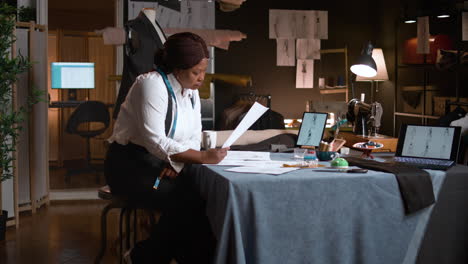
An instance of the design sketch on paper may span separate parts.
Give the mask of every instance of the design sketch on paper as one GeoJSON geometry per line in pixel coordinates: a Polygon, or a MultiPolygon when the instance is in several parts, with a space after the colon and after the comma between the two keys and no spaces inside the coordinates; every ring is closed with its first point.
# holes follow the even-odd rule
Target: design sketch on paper
{"type": "Polygon", "coordinates": [[[299,59],[320,59],[320,40],[318,39],[297,39],[296,44],[296,58],[299,59]]]}
{"type": "Polygon", "coordinates": [[[295,29],[295,19],[294,10],[269,10],[269,39],[287,38],[288,39],[295,38],[296,34],[295,29]]]}
{"type": "Polygon", "coordinates": [[[211,29],[215,29],[214,6],[214,1],[210,2],[204,1],[181,1],[181,16],[180,27],[185,28],[211,29]]]}
{"type": "Polygon", "coordinates": [[[298,145],[313,146],[318,146],[320,143],[325,125],[327,116],[326,114],[310,113],[306,113],[302,122],[297,143],[298,145]]]}
{"type": "Polygon", "coordinates": [[[301,38],[305,39],[310,38],[316,38],[317,33],[316,30],[316,22],[317,18],[315,12],[307,11],[296,11],[295,14],[295,21],[296,33],[295,37],[297,38],[301,38]]]}
{"type": "Polygon", "coordinates": [[[315,34],[313,38],[318,39],[328,39],[328,11],[313,11],[311,12],[316,12],[315,29],[315,34]]]}
{"type": "Polygon", "coordinates": [[[131,1],[128,6],[128,20],[136,18],[143,8],[154,8],[156,12],[156,19],[160,26],[165,29],[168,28],[184,28],[207,29],[215,29],[215,5],[214,1],[210,2],[204,1],[178,1],[154,0],[150,2],[146,1],[131,1]]]}
{"type": "Polygon", "coordinates": [[[159,6],[156,10],[156,18],[159,24],[162,28],[165,28],[178,27],[180,23],[180,12],[175,11],[171,9],[163,7],[164,6],[159,6]]]}
{"type": "Polygon", "coordinates": [[[313,88],[313,79],[314,75],[313,71],[314,61],[312,60],[297,60],[296,75],[296,88],[313,88]]]}
{"type": "Polygon", "coordinates": [[[306,11],[302,10],[279,10],[271,9],[269,12],[269,39],[282,38],[293,38],[322,39],[328,39],[328,11],[318,11],[310,10],[306,11]]]}
{"type": "Polygon", "coordinates": [[[295,66],[295,46],[294,39],[277,39],[277,66],[295,66]]]}

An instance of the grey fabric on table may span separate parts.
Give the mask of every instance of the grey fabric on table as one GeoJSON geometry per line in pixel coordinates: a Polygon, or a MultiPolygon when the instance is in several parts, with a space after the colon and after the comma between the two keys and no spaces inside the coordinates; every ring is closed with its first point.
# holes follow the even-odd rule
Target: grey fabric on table
{"type": "Polygon", "coordinates": [[[363,159],[355,157],[348,157],[347,160],[349,164],[363,168],[393,173],[397,179],[400,191],[404,204],[406,213],[409,214],[413,213],[434,203],[435,200],[432,183],[428,172],[424,170],[405,164],[392,162],[388,163],[377,162],[376,160],[363,159]]]}
{"type": "MultiPolygon", "coordinates": [[[[428,207],[410,215],[406,215],[394,174],[370,171],[366,174],[332,173],[315,173],[310,169],[303,169],[276,176],[265,174],[245,174],[223,171],[227,167],[199,165],[192,168],[201,196],[207,200],[207,213],[214,233],[218,241],[215,263],[258,263],[262,264],[307,263],[321,264],[336,263],[390,263],[415,263],[419,247],[433,206],[428,207]]],[[[430,171],[436,198],[445,176],[445,171],[430,171]]],[[[292,154],[271,153],[272,159],[291,160],[292,154]]]]}

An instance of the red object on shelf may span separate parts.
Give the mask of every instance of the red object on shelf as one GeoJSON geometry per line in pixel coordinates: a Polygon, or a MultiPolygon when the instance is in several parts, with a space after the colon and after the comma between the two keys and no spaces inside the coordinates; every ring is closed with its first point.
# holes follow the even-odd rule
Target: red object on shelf
{"type": "MultiPolygon", "coordinates": [[[[436,62],[437,54],[437,50],[440,49],[448,50],[453,49],[453,42],[448,35],[436,35],[434,36],[430,36],[430,42],[429,46],[430,48],[430,52],[427,56],[427,61],[425,62],[429,64],[433,64],[436,62]]],[[[403,52],[402,63],[405,64],[424,64],[424,54],[416,54],[417,48],[417,38],[412,38],[405,41],[403,48],[403,52]]]]}

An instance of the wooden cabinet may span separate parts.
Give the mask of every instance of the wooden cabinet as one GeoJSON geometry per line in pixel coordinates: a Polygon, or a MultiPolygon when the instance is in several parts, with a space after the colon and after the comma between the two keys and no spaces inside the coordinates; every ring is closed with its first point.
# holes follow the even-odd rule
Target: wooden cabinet
{"type": "Polygon", "coordinates": [[[395,99],[394,110],[394,135],[398,135],[401,124],[405,123],[420,124],[436,124],[438,119],[445,114],[445,103],[446,99],[459,101],[461,97],[467,97],[468,93],[462,89],[468,82],[468,65],[463,65],[458,57],[468,47],[467,42],[461,41],[461,18],[462,12],[447,18],[429,17],[430,43],[430,54],[416,54],[415,39],[417,35],[417,24],[406,24],[398,20],[395,39],[396,43],[395,99]],[[452,62],[448,59],[445,63],[437,64],[437,57],[441,58],[439,50],[449,49],[455,58],[452,62]],[[460,54],[455,55],[458,51],[460,54]]]}

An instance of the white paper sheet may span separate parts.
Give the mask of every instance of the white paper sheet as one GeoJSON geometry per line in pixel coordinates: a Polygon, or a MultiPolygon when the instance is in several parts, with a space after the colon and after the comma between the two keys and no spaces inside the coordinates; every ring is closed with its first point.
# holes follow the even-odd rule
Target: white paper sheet
{"type": "Polygon", "coordinates": [[[265,167],[274,167],[278,168],[283,167],[284,164],[292,164],[292,162],[282,161],[260,161],[262,162],[251,160],[224,160],[219,163],[214,165],[223,166],[233,166],[254,167],[258,167],[256,166],[265,167]]]}
{"type": "Polygon", "coordinates": [[[296,44],[296,58],[299,59],[315,59],[319,60],[320,58],[320,40],[318,39],[297,39],[296,44]]]}
{"type": "Polygon", "coordinates": [[[256,102],[255,102],[242,120],[229,137],[224,143],[222,147],[223,148],[231,146],[244,132],[268,110],[268,108],[256,102]]]}
{"type": "Polygon", "coordinates": [[[279,66],[295,66],[295,40],[293,39],[277,39],[277,61],[276,65],[279,66]]]}
{"type": "Polygon", "coordinates": [[[305,38],[303,39],[312,38],[310,39],[315,38],[316,35],[317,25],[316,21],[318,20],[317,17],[317,13],[313,11],[307,11],[297,10],[293,13],[295,17],[293,23],[295,27],[295,37],[298,38],[305,38]]]}
{"type": "Polygon", "coordinates": [[[296,73],[296,88],[313,88],[314,68],[314,60],[297,60],[296,73]]]}
{"type": "Polygon", "coordinates": [[[294,22],[295,20],[295,10],[281,10],[269,9],[269,39],[281,38],[288,39],[292,39],[296,38],[295,28],[296,26],[294,22]]]}
{"type": "Polygon", "coordinates": [[[180,9],[181,16],[180,21],[180,27],[185,28],[208,29],[215,29],[215,1],[180,1],[180,9]]]}
{"type": "Polygon", "coordinates": [[[181,17],[181,13],[169,8],[168,8],[161,5],[156,9],[156,17],[159,24],[162,28],[168,28],[179,27],[180,25],[181,17]]]}
{"type": "Polygon", "coordinates": [[[261,167],[235,167],[233,168],[225,169],[225,171],[237,172],[244,173],[253,173],[270,174],[277,175],[293,171],[298,169],[300,168],[281,168],[261,167]]]}
{"type": "Polygon", "coordinates": [[[328,11],[316,11],[315,10],[317,19],[316,22],[316,28],[315,33],[316,35],[312,38],[321,39],[328,39],[328,11]]]}
{"type": "Polygon", "coordinates": [[[269,152],[265,152],[245,151],[229,151],[224,159],[225,160],[238,160],[265,161],[270,161],[270,154],[269,152]]]}
{"type": "Polygon", "coordinates": [[[468,41],[468,12],[463,12],[462,17],[462,41],[468,41]]]}
{"type": "Polygon", "coordinates": [[[328,39],[328,11],[306,10],[289,10],[269,9],[269,39],[282,38],[289,39],[293,38],[322,39],[328,39]]]}

